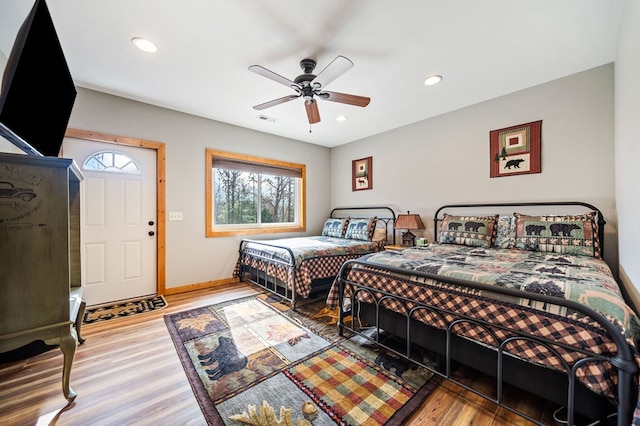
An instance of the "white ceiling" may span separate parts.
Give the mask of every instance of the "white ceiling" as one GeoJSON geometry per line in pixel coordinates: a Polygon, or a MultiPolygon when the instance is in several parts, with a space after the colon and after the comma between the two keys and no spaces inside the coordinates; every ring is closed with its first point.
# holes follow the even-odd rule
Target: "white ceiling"
{"type": "MultiPolygon", "coordinates": [[[[337,146],[614,61],[622,0],[401,0],[393,2],[378,0],[181,0],[47,0],[48,5],[76,85],[268,133],[330,147],[337,146]],[[327,90],[371,97],[371,103],[365,108],[318,100],[321,122],[309,127],[302,98],[258,112],[251,106],[295,93],[286,87],[247,70],[255,63],[290,79],[302,73],[298,62],[307,56],[317,59],[316,75],[338,55],[347,56],[356,65],[329,85],[327,90]],[[139,51],[129,41],[139,35],[155,42],[160,50],[154,55],[139,51]],[[441,74],[445,78],[438,86],[423,86],[424,78],[431,74],[441,74]],[[350,117],[345,123],[334,120],[340,113],[350,117]],[[277,120],[272,122],[257,119],[262,114],[277,120]]],[[[0,0],[0,50],[8,56],[17,30],[33,4],[33,0],[0,0]]]]}

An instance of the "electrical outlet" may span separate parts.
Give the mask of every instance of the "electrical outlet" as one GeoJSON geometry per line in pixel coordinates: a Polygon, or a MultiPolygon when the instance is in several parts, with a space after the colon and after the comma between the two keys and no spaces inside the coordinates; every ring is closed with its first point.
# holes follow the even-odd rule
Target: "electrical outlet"
{"type": "Polygon", "coordinates": [[[182,221],[183,219],[183,212],[169,212],[168,215],[168,220],[171,221],[182,221]]]}

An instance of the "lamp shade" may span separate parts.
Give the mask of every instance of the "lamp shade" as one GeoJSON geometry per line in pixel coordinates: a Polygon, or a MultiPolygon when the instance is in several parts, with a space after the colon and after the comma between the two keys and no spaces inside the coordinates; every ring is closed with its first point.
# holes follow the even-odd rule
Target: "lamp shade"
{"type": "Polygon", "coordinates": [[[423,222],[418,214],[411,214],[408,210],[407,214],[399,214],[396,221],[394,225],[394,229],[405,229],[409,230],[416,229],[425,229],[423,222]]]}

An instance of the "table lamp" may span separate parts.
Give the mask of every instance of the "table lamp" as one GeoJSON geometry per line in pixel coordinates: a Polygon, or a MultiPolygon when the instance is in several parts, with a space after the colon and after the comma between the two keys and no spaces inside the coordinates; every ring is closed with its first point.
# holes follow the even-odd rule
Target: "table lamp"
{"type": "Polygon", "coordinates": [[[411,214],[408,210],[406,214],[399,214],[394,225],[394,229],[406,229],[407,231],[402,234],[402,245],[407,246],[411,246],[415,245],[415,236],[410,230],[425,229],[423,222],[418,214],[411,214]]]}

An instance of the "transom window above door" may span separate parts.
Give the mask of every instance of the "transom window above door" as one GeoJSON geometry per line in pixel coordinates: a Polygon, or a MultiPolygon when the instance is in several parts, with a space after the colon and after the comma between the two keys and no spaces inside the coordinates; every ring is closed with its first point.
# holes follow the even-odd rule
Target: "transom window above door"
{"type": "Polygon", "coordinates": [[[86,159],[82,167],[83,170],[91,171],[104,172],[119,173],[135,175],[141,175],[141,170],[137,163],[128,155],[114,150],[107,150],[105,151],[99,151],[92,154],[86,159]]]}

